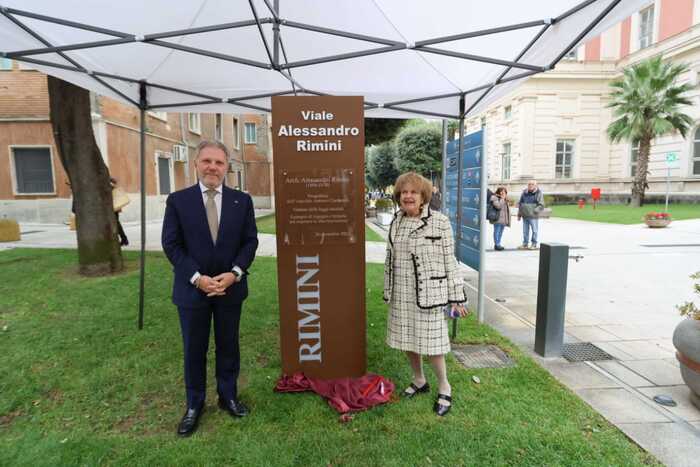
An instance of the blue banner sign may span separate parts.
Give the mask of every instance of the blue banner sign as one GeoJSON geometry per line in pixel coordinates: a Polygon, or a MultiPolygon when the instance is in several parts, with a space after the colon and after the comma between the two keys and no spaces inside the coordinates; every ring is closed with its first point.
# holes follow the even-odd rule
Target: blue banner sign
{"type": "Polygon", "coordinates": [[[458,199],[459,167],[459,142],[455,140],[448,143],[447,147],[445,165],[445,192],[443,198],[445,205],[445,214],[450,218],[457,248],[456,255],[458,260],[475,270],[479,270],[481,203],[480,204],[481,162],[483,155],[483,130],[465,136],[463,150],[461,169],[462,177],[462,187],[461,200],[458,199]],[[458,212],[461,214],[458,225],[458,212]]]}

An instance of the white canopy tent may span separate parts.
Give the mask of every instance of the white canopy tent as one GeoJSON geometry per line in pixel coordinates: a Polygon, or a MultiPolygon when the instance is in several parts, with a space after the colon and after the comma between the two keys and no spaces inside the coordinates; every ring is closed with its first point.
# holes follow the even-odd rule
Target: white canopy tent
{"type": "Polygon", "coordinates": [[[139,82],[146,83],[148,108],[177,111],[230,112],[269,111],[271,94],[300,94],[365,95],[368,117],[409,117],[419,115],[450,118],[477,112],[511,90],[523,78],[552,68],[569,50],[638,10],[646,0],[493,0],[489,2],[470,0],[405,1],[401,0],[193,0],[185,1],[151,0],[147,2],[94,0],[0,0],[0,52],[6,57],[23,61],[42,71],[126,103],[139,106],[139,82]],[[460,112],[460,98],[464,96],[464,110],[460,112]]]}
{"type": "MultiPolygon", "coordinates": [[[[640,9],[648,0],[431,0],[151,0],[147,1],[69,0],[0,0],[0,54],[105,96],[139,107],[142,113],[148,110],[243,113],[269,112],[271,95],[363,95],[366,117],[408,118],[418,116],[459,119],[462,136],[464,119],[504,96],[527,77],[553,68],[571,49],[604,31],[640,9]]],[[[145,242],[145,193],[142,189],[142,249],[145,242]]],[[[141,326],[143,299],[143,253],[140,314],[141,326]]],[[[145,160],[142,153],[142,186],[145,160]]]]}

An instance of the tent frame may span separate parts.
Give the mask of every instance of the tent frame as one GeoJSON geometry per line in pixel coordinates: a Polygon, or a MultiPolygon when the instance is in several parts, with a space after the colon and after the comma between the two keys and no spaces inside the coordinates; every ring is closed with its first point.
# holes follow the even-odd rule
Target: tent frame
{"type": "MultiPolygon", "coordinates": [[[[613,0],[547,66],[538,66],[520,62],[522,58],[551,26],[600,0],[585,0],[557,17],[446,36],[410,43],[334,29],[287,20],[279,16],[279,0],[263,0],[271,16],[260,17],[252,0],[248,0],[254,19],[150,34],[141,36],[21,10],[0,6],[0,13],[45,46],[40,48],[5,52],[0,51],[0,56],[31,64],[87,74],[99,83],[140,110],[141,216],[141,248],[138,328],[142,330],[144,307],[146,181],[145,176],[145,111],[178,107],[193,107],[216,103],[224,103],[268,113],[272,110],[246,101],[281,95],[327,95],[306,88],[293,79],[292,70],[297,68],[410,49],[470,61],[501,65],[507,67],[493,82],[470,89],[443,94],[383,103],[365,102],[365,110],[381,108],[436,118],[459,120],[459,167],[461,168],[465,117],[498,85],[550,70],[616,7],[623,0],[613,0]],[[144,43],[257,68],[275,70],[290,82],[291,90],[227,98],[222,98],[145,80],[90,70],[66,54],[66,52],[133,43],[144,43]],[[169,42],[162,39],[247,27],[257,27],[268,58],[268,63],[169,42]],[[294,28],[367,42],[381,46],[358,51],[292,62],[288,61],[282,37],[282,27],[294,28]],[[462,53],[432,46],[458,40],[483,36],[529,28],[539,28],[538,32],[513,61],[462,53]],[[29,18],[114,37],[110,39],[55,46],[18,18],[29,18]],[[460,97],[458,116],[412,108],[404,105],[449,98],[460,97]],[[148,87],[174,92],[198,99],[163,105],[148,105],[148,87]],[[105,78],[139,85],[139,102],[134,100],[108,83],[105,78]],[[48,53],[56,53],[71,65],[65,65],[30,57],[48,53]],[[262,27],[265,23],[273,26],[273,45],[269,44],[262,27]],[[469,108],[465,108],[465,96],[483,91],[469,108]],[[514,68],[525,71],[507,77],[514,68]]],[[[480,255],[478,318],[483,321],[483,301],[484,235],[482,231],[480,255]]],[[[485,225],[485,197],[487,181],[483,157],[481,183],[481,225],[485,225]]],[[[461,217],[461,170],[459,170],[458,223],[461,217]]],[[[462,233],[458,231],[456,235],[457,246],[462,233]]]]}
{"type": "Polygon", "coordinates": [[[471,89],[401,101],[382,103],[366,103],[366,109],[383,108],[441,118],[461,119],[466,115],[493,89],[498,85],[550,70],[622,0],[612,0],[608,5],[552,62],[543,67],[520,62],[525,54],[550,27],[595,2],[605,0],[587,0],[557,17],[468,32],[409,43],[287,20],[279,16],[279,0],[274,0],[274,6],[267,0],[263,0],[272,17],[260,17],[253,3],[248,0],[254,19],[150,34],[141,36],[7,7],[0,7],[0,13],[42,43],[45,47],[16,51],[0,52],[0,56],[32,64],[88,74],[101,84],[136,107],[142,105],[106,83],[102,77],[133,83],[145,82],[147,86],[202,98],[198,101],[186,101],[170,104],[148,106],[148,110],[219,103],[226,103],[269,113],[270,109],[244,102],[253,99],[300,92],[307,94],[320,94],[306,88],[294,80],[291,69],[410,49],[470,61],[501,65],[507,68],[491,83],[471,89]],[[292,87],[290,91],[229,98],[222,98],[194,92],[140,79],[88,70],[64,52],[133,43],[144,43],[257,68],[276,70],[289,81],[292,87]],[[162,39],[247,27],[257,27],[269,61],[268,63],[169,42],[162,39]],[[358,51],[292,62],[287,60],[281,33],[283,26],[367,42],[383,46],[358,51]],[[490,57],[461,53],[432,46],[453,41],[484,36],[528,28],[540,29],[515,60],[511,61],[490,57]],[[54,46],[17,18],[24,17],[110,36],[110,39],[54,46]],[[475,103],[458,115],[449,115],[404,107],[403,104],[432,101],[457,96],[461,97],[484,90],[475,103]],[[31,58],[32,56],[56,52],[72,65],[64,65],[31,58]],[[271,48],[262,28],[263,24],[273,24],[273,43],[271,48]],[[525,72],[506,77],[515,68],[525,72]],[[280,50],[285,62],[280,62],[280,50]]]}

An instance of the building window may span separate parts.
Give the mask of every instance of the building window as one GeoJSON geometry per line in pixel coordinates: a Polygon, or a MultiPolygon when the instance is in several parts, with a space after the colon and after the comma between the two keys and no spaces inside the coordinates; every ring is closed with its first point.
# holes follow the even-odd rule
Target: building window
{"type": "Polygon", "coordinates": [[[240,145],[240,136],[239,119],[235,117],[233,117],[233,145],[235,149],[239,149],[240,145]]]}
{"type": "Polygon", "coordinates": [[[639,149],[640,145],[639,146],[639,141],[634,141],[631,146],[630,163],[630,177],[636,177],[638,164],[639,149]]]}
{"type": "Polygon", "coordinates": [[[256,144],[257,142],[256,125],[255,123],[245,123],[245,144],[256,144]]]}
{"type": "Polygon", "coordinates": [[[215,115],[215,139],[221,142],[223,142],[223,115],[224,114],[218,113],[216,114],[215,115]]]}
{"type": "Polygon", "coordinates": [[[510,105],[504,107],[504,116],[505,120],[510,120],[512,116],[512,106],[510,105]]]}
{"type": "Polygon", "coordinates": [[[155,111],[148,111],[148,114],[160,120],[167,122],[167,112],[155,111]]]}
{"type": "Polygon", "coordinates": [[[11,59],[7,58],[0,58],[0,70],[12,70],[13,68],[13,62],[11,59]]]}
{"type": "Polygon", "coordinates": [[[571,178],[574,152],[574,139],[562,139],[557,141],[556,146],[555,174],[555,178],[571,178]]]}
{"type": "Polygon", "coordinates": [[[30,147],[26,148],[12,147],[15,174],[16,188],[16,194],[55,194],[53,176],[53,170],[50,149],[49,147],[30,147]]]}
{"type": "Polygon", "coordinates": [[[654,15],[654,6],[652,5],[640,12],[639,35],[639,48],[644,49],[652,44],[653,37],[654,15]]]}
{"type": "Polygon", "coordinates": [[[578,48],[574,48],[568,52],[563,58],[563,60],[576,61],[578,58],[578,48]]]}
{"type": "Polygon", "coordinates": [[[509,180],[511,177],[511,144],[506,142],[503,146],[503,151],[501,157],[501,178],[504,180],[509,180]]]}
{"type": "Polygon", "coordinates": [[[192,132],[199,134],[201,134],[201,123],[200,114],[198,113],[188,113],[189,130],[192,132]]]}
{"type": "Polygon", "coordinates": [[[693,144],[693,168],[692,175],[700,175],[700,126],[695,132],[693,144]]]}
{"type": "Polygon", "coordinates": [[[157,153],[157,162],[159,194],[164,195],[171,193],[171,158],[162,153],[157,153]]]}

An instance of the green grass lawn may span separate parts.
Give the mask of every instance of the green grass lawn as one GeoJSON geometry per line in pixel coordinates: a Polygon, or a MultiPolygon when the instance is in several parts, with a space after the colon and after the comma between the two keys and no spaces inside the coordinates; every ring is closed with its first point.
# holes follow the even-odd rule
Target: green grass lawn
{"type": "MultiPolygon", "coordinates": [[[[270,215],[263,216],[256,219],[256,223],[259,233],[275,234],[276,230],[275,219],[275,214],[268,214],[270,215]]],[[[383,238],[369,227],[365,226],[365,240],[367,241],[386,242],[383,238]]]]}
{"type": "MultiPolygon", "coordinates": [[[[654,204],[646,205],[640,208],[634,208],[624,205],[600,205],[594,210],[591,204],[587,203],[584,209],[579,209],[577,205],[556,205],[552,206],[552,216],[557,217],[599,222],[622,224],[638,224],[643,223],[642,219],[645,214],[653,211],[664,212],[665,204],[654,204]]],[[[700,204],[669,204],[669,212],[674,220],[679,220],[700,218],[700,204]]]]}
{"type": "MultiPolygon", "coordinates": [[[[456,405],[444,420],[431,413],[434,395],[393,403],[356,415],[350,423],[340,424],[336,413],[315,394],[278,394],[271,391],[280,372],[275,259],[257,258],[251,276],[251,296],[245,303],[241,327],[242,374],[240,380],[240,397],[252,408],[252,416],[235,421],[215,407],[214,371],[210,364],[208,404],[198,432],[190,439],[178,439],[174,432],[183,411],[182,347],[176,308],[170,303],[171,268],[162,254],[148,253],[145,329],[136,330],[138,277],[136,254],[126,253],[129,272],[117,276],[89,279],[75,275],[76,251],[19,249],[0,252],[0,395],[0,464],[41,466],[100,465],[382,466],[463,465],[659,465],[508,341],[471,319],[461,322],[459,342],[494,342],[506,350],[518,363],[515,367],[503,369],[460,370],[452,357],[447,357],[456,405]],[[472,374],[480,377],[481,385],[471,382],[472,374]]],[[[410,371],[404,355],[384,345],[386,307],[381,300],[382,266],[367,264],[368,370],[386,375],[402,389],[410,381],[410,371]]],[[[428,372],[429,383],[436,384],[433,374],[428,372]]]]}

